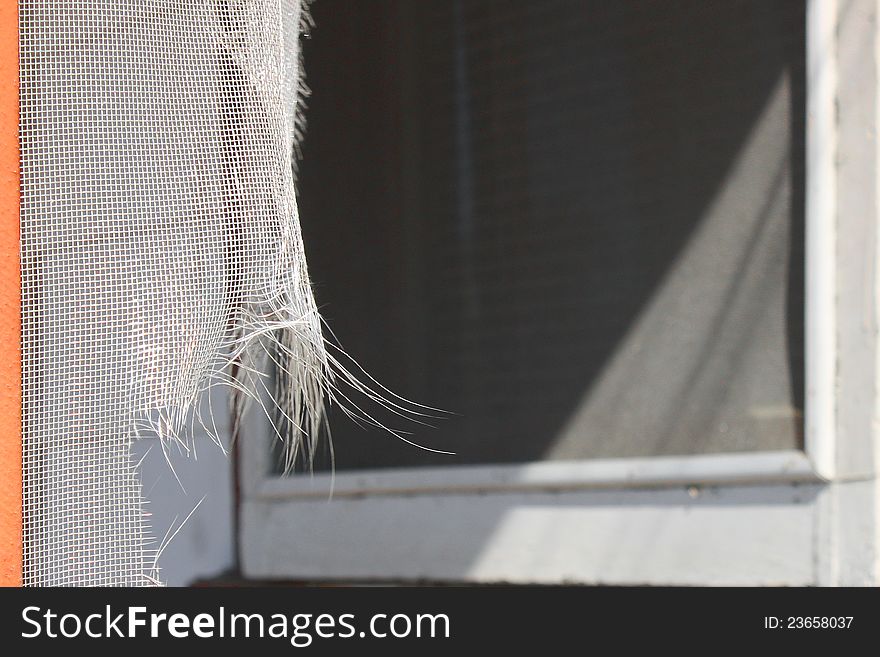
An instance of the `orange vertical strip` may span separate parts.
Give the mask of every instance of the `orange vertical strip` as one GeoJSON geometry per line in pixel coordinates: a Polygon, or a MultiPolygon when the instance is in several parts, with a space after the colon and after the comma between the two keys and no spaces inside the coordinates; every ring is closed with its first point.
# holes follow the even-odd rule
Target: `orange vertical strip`
{"type": "Polygon", "coordinates": [[[22,574],[22,468],[21,413],[21,372],[20,237],[19,101],[18,0],[0,0],[0,351],[0,478],[0,586],[20,586],[22,574]]]}

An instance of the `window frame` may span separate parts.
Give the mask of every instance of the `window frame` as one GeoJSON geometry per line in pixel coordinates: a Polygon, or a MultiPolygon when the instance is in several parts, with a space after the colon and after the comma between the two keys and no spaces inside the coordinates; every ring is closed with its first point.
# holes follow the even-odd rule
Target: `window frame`
{"type": "MultiPolygon", "coordinates": [[[[295,536],[297,523],[308,525],[316,514],[330,523],[350,522],[351,529],[321,524],[323,538],[354,539],[365,521],[350,519],[355,509],[366,519],[403,512],[398,503],[408,500],[417,507],[432,499],[463,515],[503,499],[518,509],[552,493],[560,506],[565,498],[583,510],[583,525],[574,530],[587,551],[602,527],[598,511],[610,489],[621,491],[620,513],[633,541],[655,539],[638,528],[645,508],[659,494],[684,494],[650,516],[660,522],[682,522],[682,536],[692,530],[697,551],[710,552],[740,543],[747,560],[738,569],[746,575],[727,577],[722,570],[692,573],[673,560],[645,569],[635,557],[619,576],[604,580],[602,574],[582,565],[573,569],[570,581],[585,583],[743,583],[826,584],[877,582],[878,507],[878,443],[876,427],[880,312],[878,308],[878,177],[880,157],[875,139],[880,123],[877,5],[867,0],[844,5],[834,0],[807,0],[805,411],[805,450],[592,460],[504,465],[481,465],[375,470],[272,477],[266,440],[245,441],[241,454],[243,566],[245,573],[261,577],[433,578],[472,581],[554,582],[563,580],[564,568],[529,575],[519,563],[481,568],[408,563],[403,556],[394,564],[370,566],[369,555],[355,557],[357,563],[339,566],[340,557],[322,553],[320,539],[295,536]],[[682,509],[699,509],[704,488],[730,506],[732,526],[755,527],[755,532],[723,538],[728,543],[704,543],[699,528],[678,515],[682,509]],[[777,507],[788,509],[794,524],[775,546],[781,559],[787,551],[803,559],[801,570],[777,576],[778,562],[749,553],[763,527],[771,535],[777,507]],[[268,518],[281,519],[281,544],[292,541],[307,556],[281,555],[269,541],[268,518]],[[763,494],[768,503],[755,505],[763,494]]],[[[513,523],[509,542],[529,538],[533,519],[513,523]]],[[[251,420],[250,434],[266,435],[258,420],[251,420]]]]}

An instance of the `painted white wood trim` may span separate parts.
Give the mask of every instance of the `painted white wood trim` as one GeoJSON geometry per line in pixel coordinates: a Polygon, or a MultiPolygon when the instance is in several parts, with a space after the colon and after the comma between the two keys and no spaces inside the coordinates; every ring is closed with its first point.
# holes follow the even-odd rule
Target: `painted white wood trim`
{"type": "Polygon", "coordinates": [[[256,412],[251,412],[245,415],[242,425],[242,434],[244,438],[239,453],[239,475],[242,498],[246,499],[258,493],[264,483],[271,477],[270,440],[271,433],[270,424],[262,413],[256,412]]]}
{"type": "Polygon", "coordinates": [[[291,501],[248,501],[244,505],[243,572],[252,578],[599,584],[769,585],[810,586],[818,581],[813,549],[819,520],[815,508],[822,485],[781,484],[773,486],[726,487],[695,490],[683,487],[654,490],[546,492],[400,497],[381,497],[291,501]]]}
{"type": "Polygon", "coordinates": [[[807,10],[807,94],[806,177],[806,340],[805,449],[819,475],[829,479],[835,475],[836,330],[835,279],[836,263],[836,231],[837,79],[836,32],[838,9],[836,0],[809,0],[807,10]]]}
{"type": "Polygon", "coordinates": [[[777,482],[816,482],[820,480],[804,452],[786,451],[669,457],[603,459],[563,462],[547,462],[512,465],[469,466],[375,470],[265,478],[254,492],[254,498],[264,500],[321,498],[374,495],[453,494],[492,492],[589,489],[594,488],[632,488],[777,482]]]}
{"type": "MultiPolygon", "coordinates": [[[[875,13],[874,20],[873,59],[875,75],[873,95],[875,100],[873,115],[873,150],[875,161],[875,171],[880,179],[880,124],[880,25],[876,24],[880,17],[880,0],[874,0],[875,13]]],[[[875,232],[873,242],[872,264],[873,278],[873,304],[871,315],[874,327],[880,327],[880,273],[880,180],[875,178],[874,202],[875,232]]],[[[874,440],[873,469],[878,482],[875,490],[874,507],[876,532],[874,538],[874,544],[877,548],[875,559],[875,571],[880,581],[880,503],[880,441],[880,437],[875,430],[872,436],[874,440]]],[[[876,395],[880,389],[880,337],[875,333],[874,340],[875,349],[873,361],[874,389],[876,395]]],[[[880,427],[880,400],[874,400],[872,428],[880,427]]]]}
{"type": "Polygon", "coordinates": [[[875,467],[878,450],[877,412],[878,404],[877,372],[878,336],[876,243],[878,231],[877,199],[880,176],[877,153],[878,68],[874,53],[878,39],[876,0],[851,0],[840,4],[837,29],[837,88],[836,247],[836,420],[835,477],[869,476],[878,473],[875,467]]]}

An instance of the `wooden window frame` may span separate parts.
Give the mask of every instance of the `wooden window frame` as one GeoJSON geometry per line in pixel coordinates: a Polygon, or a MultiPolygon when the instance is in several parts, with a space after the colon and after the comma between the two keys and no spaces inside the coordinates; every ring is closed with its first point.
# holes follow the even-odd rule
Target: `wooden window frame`
{"type": "Polygon", "coordinates": [[[880,534],[877,415],[880,384],[880,285],[878,232],[880,159],[876,138],[880,125],[878,4],[871,0],[809,0],[807,12],[805,449],[769,452],[359,471],[283,478],[271,475],[265,441],[251,440],[242,451],[241,555],[244,573],[253,577],[286,578],[666,584],[766,584],[811,585],[878,583],[880,534]],[[460,547],[447,534],[468,531],[482,536],[483,546],[460,547]],[[558,536],[548,550],[539,535],[558,536]],[[426,526],[418,517],[435,519],[426,526]]]}

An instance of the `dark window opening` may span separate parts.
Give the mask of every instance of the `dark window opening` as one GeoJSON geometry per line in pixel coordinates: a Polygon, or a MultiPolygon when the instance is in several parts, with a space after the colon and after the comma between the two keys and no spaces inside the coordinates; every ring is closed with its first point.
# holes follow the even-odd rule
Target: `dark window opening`
{"type": "Polygon", "coordinates": [[[453,458],[420,451],[378,430],[364,431],[335,412],[332,423],[337,469],[757,451],[802,448],[804,252],[805,8],[802,2],[725,1],[633,2],[559,0],[537,3],[493,0],[345,3],[323,0],[312,7],[317,25],[304,51],[311,96],[298,193],[304,237],[319,305],[346,349],[377,379],[403,396],[458,413],[430,430],[381,416],[425,445],[458,452],[453,458]]]}

